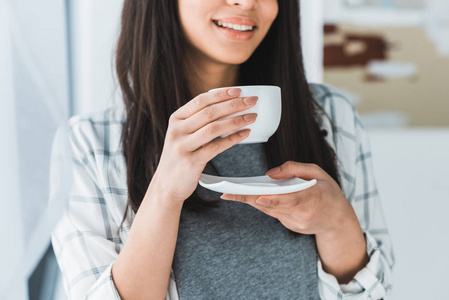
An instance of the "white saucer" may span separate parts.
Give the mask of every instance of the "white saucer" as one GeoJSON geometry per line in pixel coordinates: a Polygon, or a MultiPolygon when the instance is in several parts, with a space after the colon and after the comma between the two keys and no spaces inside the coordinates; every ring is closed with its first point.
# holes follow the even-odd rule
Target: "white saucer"
{"type": "Polygon", "coordinates": [[[202,174],[199,183],[202,186],[210,190],[222,193],[241,195],[268,195],[292,193],[306,189],[316,184],[317,181],[315,179],[308,181],[298,178],[273,179],[266,175],[253,177],[224,177],[202,174]]]}

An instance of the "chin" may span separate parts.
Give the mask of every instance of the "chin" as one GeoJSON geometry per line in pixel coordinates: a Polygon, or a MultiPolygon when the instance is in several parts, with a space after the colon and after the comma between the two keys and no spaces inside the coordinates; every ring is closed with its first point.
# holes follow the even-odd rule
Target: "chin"
{"type": "Polygon", "coordinates": [[[223,54],[223,55],[215,57],[215,60],[224,64],[228,64],[237,65],[243,64],[245,62],[251,57],[252,53],[233,53],[227,52],[223,54]]]}
{"type": "Polygon", "coordinates": [[[226,64],[239,65],[245,63],[249,58],[250,56],[243,58],[231,58],[227,60],[226,60],[222,62],[226,64]]]}

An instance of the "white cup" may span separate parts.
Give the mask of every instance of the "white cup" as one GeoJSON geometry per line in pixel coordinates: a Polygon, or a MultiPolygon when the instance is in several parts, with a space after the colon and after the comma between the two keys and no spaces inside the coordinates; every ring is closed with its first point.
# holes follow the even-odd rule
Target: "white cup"
{"type": "MultiPolygon", "coordinates": [[[[251,113],[257,113],[257,118],[255,122],[251,124],[220,136],[222,138],[234,133],[248,128],[251,129],[250,135],[239,144],[263,143],[268,141],[269,138],[275,133],[279,126],[281,118],[281,109],[282,105],[281,98],[281,90],[279,86],[260,85],[255,86],[235,86],[235,88],[240,88],[242,92],[241,92],[240,97],[245,97],[256,96],[259,98],[255,106],[248,109],[225,117],[220,119],[225,119],[232,118],[236,116],[251,113]]],[[[223,88],[209,90],[211,91],[218,90],[223,88]]]]}

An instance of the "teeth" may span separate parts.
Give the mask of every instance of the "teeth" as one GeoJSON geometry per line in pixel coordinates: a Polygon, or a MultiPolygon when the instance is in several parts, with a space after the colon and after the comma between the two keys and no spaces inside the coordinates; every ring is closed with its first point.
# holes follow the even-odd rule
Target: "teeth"
{"type": "Polygon", "coordinates": [[[220,21],[217,21],[217,23],[219,26],[235,30],[240,31],[251,31],[253,28],[253,26],[246,25],[242,25],[229,23],[224,23],[220,21]]]}

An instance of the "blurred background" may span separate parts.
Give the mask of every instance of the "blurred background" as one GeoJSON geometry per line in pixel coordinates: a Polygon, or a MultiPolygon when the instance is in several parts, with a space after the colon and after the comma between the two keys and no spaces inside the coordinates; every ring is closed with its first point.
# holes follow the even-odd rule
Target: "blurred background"
{"type": "MultiPolygon", "coordinates": [[[[449,208],[449,38],[449,0],[301,0],[304,59],[309,81],[335,85],[353,102],[370,134],[377,181],[396,256],[395,278],[392,299],[447,299],[444,285],[449,281],[449,262],[445,252],[449,244],[449,220],[446,215],[449,208]]],[[[65,299],[60,275],[50,243],[50,232],[64,209],[68,185],[57,180],[69,175],[64,145],[53,145],[54,137],[70,116],[103,109],[111,105],[121,105],[121,96],[114,74],[113,56],[119,31],[121,0],[0,0],[0,187],[2,191],[0,217],[2,229],[0,253],[0,299],[65,299]],[[50,170],[50,160],[56,161],[50,170]]]]}

